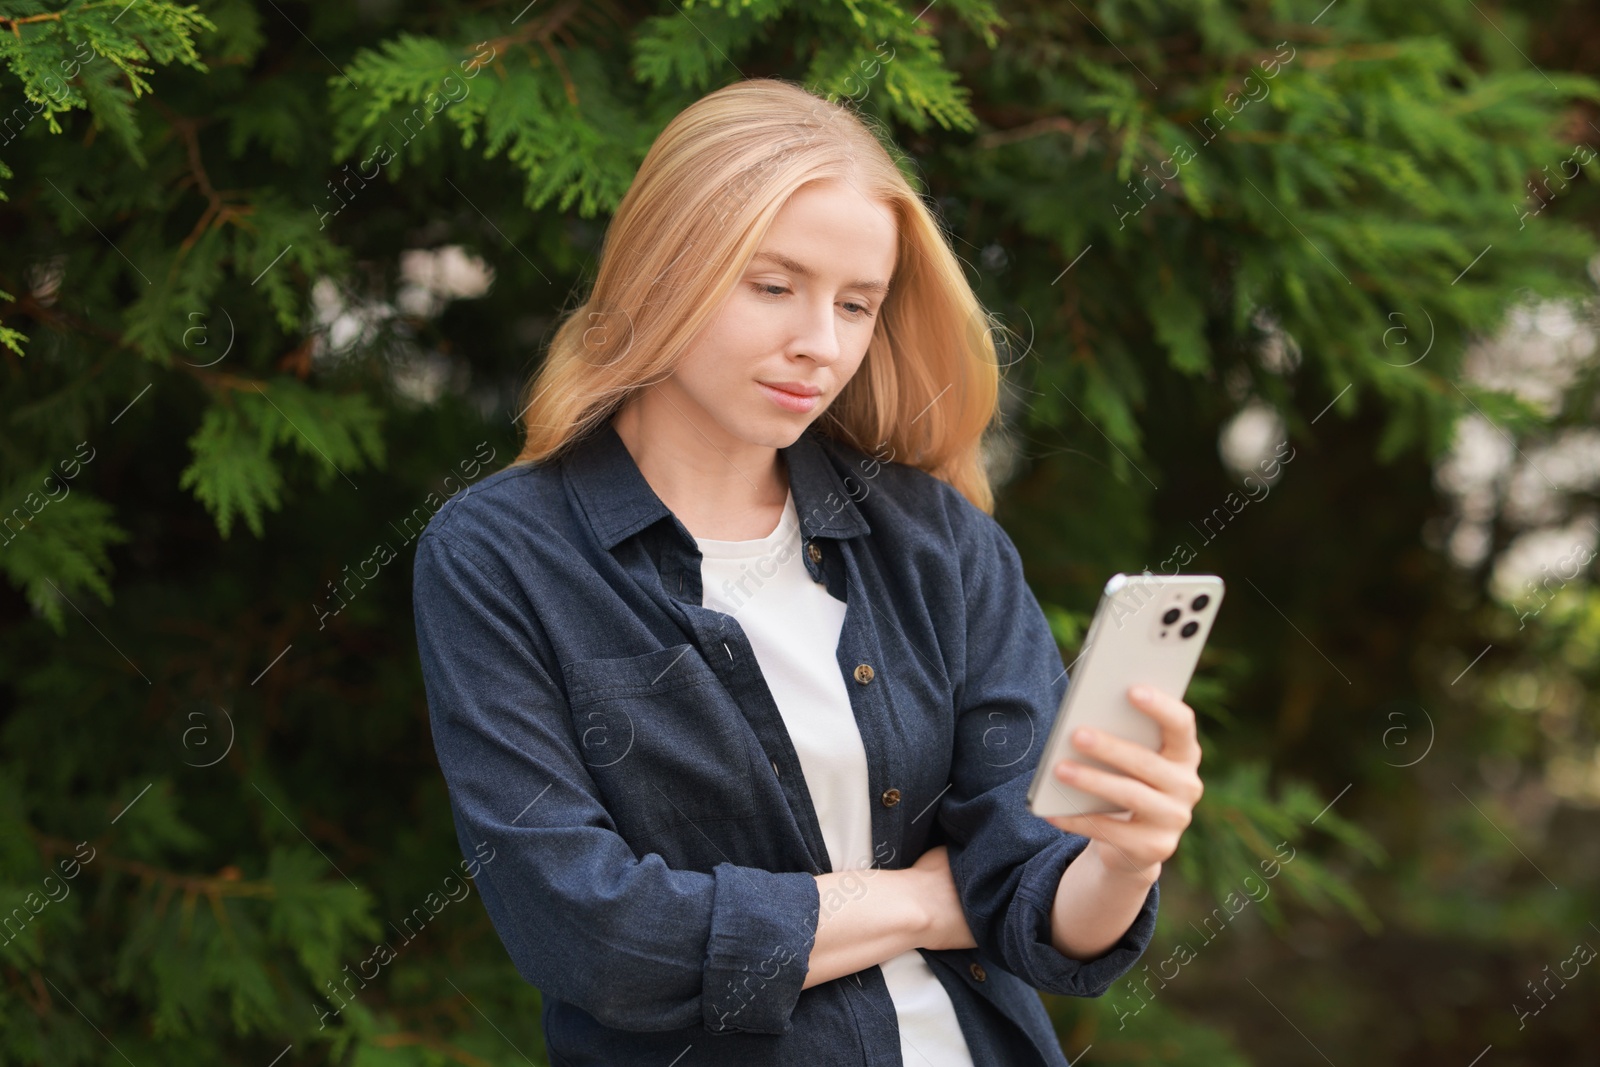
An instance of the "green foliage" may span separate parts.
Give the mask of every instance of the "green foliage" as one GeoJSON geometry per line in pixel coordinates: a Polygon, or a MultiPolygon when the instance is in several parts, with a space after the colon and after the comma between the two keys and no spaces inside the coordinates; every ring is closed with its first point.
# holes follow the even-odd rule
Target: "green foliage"
{"type": "Polygon", "coordinates": [[[1147,1063],[1170,1067],[1251,1067],[1252,1061],[1241,1055],[1223,1029],[1188,1017],[1172,1009],[1169,1001],[1161,999],[1158,990],[1140,1010],[1135,999],[1132,1008],[1109,997],[1076,1003],[1065,998],[1047,997],[1047,1005],[1060,1030],[1078,1040],[1063,1044],[1069,1058],[1083,1051],[1106,1063],[1147,1063]]]}
{"type": "MultiPolygon", "coordinates": [[[[1283,859],[1276,846],[1287,843],[1295,859],[1279,863],[1284,880],[1280,885],[1293,898],[1324,912],[1335,905],[1359,919],[1370,933],[1378,931],[1378,918],[1343,876],[1312,854],[1300,856],[1314,825],[1373,864],[1383,861],[1384,851],[1371,834],[1331,810],[1336,800],[1325,800],[1304,782],[1289,782],[1277,797],[1267,794],[1264,766],[1246,763],[1223,774],[1209,773],[1206,796],[1196,810],[1191,843],[1174,858],[1182,878],[1218,901],[1240,890],[1243,877],[1260,877],[1265,863],[1283,859]]],[[[1260,903],[1261,915],[1280,930],[1286,926],[1278,895],[1267,895],[1260,903]]]]}
{"type": "MultiPolygon", "coordinates": [[[[19,356],[24,355],[21,345],[28,340],[27,336],[12,328],[0,326],[0,343],[19,356]]],[[[15,302],[15,297],[0,290],[0,299],[9,302],[15,302]]],[[[10,172],[5,170],[0,164],[0,177],[11,177],[10,172]]],[[[4,193],[0,193],[2,199],[4,193]]]]}
{"type": "Polygon", "coordinates": [[[39,2],[7,2],[0,23],[10,33],[0,33],[0,60],[20,82],[32,116],[42,115],[51,134],[63,132],[56,116],[76,108],[90,111],[98,129],[108,129],[140,167],[145,164],[134,109],[137,98],[154,90],[143,75],[154,74],[156,65],[179,63],[206,72],[195,46],[195,37],[217,27],[193,5],[181,6],[166,0],[146,0],[138,5],[90,1],[54,10],[39,2]]]}
{"type": "MultiPolygon", "coordinates": [[[[539,995],[519,980],[476,902],[452,910],[327,1023],[329,988],[460,859],[427,732],[404,561],[365,579],[350,611],[319,619],[326,591],[451,491],[481,441],[509,461],[520,389],[555,321],[592,271],[606,223],[658,130],[689,102],[738,76],[784,76],[855,107],[890,137],[1012,341],[1010,438],[1023,457],[999,507],[1063,650],[1076,650],[1105,576],[1173,560],[1229,578],[1221,625],[1187,697],[1201,717],[1206,794],[1165,879],[1159,953],[1286,846],[1294,849],[1257,912],[1123,1027],[1128,980],[1097,1002],[1050,1001],[1071,1056],[1092,1043],[1097,1062],[1240,1064],[1289,1061],[1250,1022],[1267,1008],[1241,984],[1305,942],[1336,939],[1351,958],[1389,938],[1392,970],[1466,953],[1472,971],[1537,970],[1597,903],[1580,886],[1584,860],[1538,852],[1539,819],[1484,784],[1549,770],[1574,812],[1592,799],[1600,600],[1577,582],[1525,621],[1418,547],[1439,503],[1431,467],[1470,414],[1531,448],[1553,429],[1593,422],[1594,373],[1573,382],[1559,411],[1467,380],[1463,354],[1524,298],[1591,294],[1593,160],[1535,217],[1527,184],[1570,156],[1600,95],[1593,73],[1516,7],[1232,0],[685,2],[662,5],[338,5],[0,0],[0,358],[0,569],[7,587],[0,658],[0,904],[22,907],[81,841],[96,857],[0,951],[0,1062],[122,1063],[237,1061],[365,1064],[501,1062],[538,1051],[539,995]],[[1209,445],[1250,404],[1273,410],[1300,453],[1279,487],[1217,533],[1209,524],[1238,482],[1209,445]],[[1431,756],[1401,768],[1375,708],[1413,697],[1441,727],[1431,756]],[[405,259],[444,250],[485,265],[486,288],[431,288],[405,259]]],[[[1371,974],[1333,955],[1291,979],[1334,1016],[1371,974]]],[[[1367,1048],[1361,1018],[1338,1017],[1337,1062],[1425,1062],[1401,1040],[1367,1048]]],[[[1448,1019],[1477,1036],[1504,999],[1489,988],[1448,1019]]]]}
{"type": "Polygon", "coordinates": [[[221,536],[228,537],[236,513],[242,513],[255,536],[264,536],[263,508],[278,509],[283,481],[271,452],[284,443],[315,462],[317,488],[325,490],[336,475],[345,478],[369,462],[381,466],[384,460],[381,414],[364,394],[342,395],[312,389],[292,378],[278,378],[269,391],[256,382],[253,393],[241,391],[230,403],[211,406],[189,444],[196,458],[180,475],[179,488],[191,488],[215,517],[221,536]]]}
{"type": "Polygon", "coordinates": [[[39,511],[7,544],[0,556],[0,567],[13,585],[24,590],[31,608],[40,613],[60,632],[64,627],[64,609],[59,585],[87,588],[108,604],[114,596],[106,576],[111,568],[108,547],[130,541],[129,533],[114,522],[115,509],[106,501],[81,493],[52,500],[43,487],[51,483],[52,470],[40,467],[8,489],[8,495],[0,500],[4,516],[33,515],[36,503],[39,511]]]}

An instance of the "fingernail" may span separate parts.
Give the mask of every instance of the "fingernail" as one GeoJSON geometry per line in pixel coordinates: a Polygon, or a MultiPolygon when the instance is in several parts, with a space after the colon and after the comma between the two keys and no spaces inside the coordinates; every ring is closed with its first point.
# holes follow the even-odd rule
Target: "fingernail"
{"type": "Polygon", "coordinates": [[[1077,776],[1078,770],[1075,764],[1069,763],[1064,763],[1058,767],[1057,772],[1058,776],[1064,779],[1071,779],[1077,776]]]}
{"type": "Polygon", "coordinates": [[[1152,695],[1152,691],[1148,686],[1140,684],[1132,687],[1130,692],[1133,699],[1143,702],[1149,700],[1152,695]]]}
{"type": "Polygon", "coordinates": [[[1098,735],[1093,729],[1084,727],[1077,730],[1075,737],[1077,744],[1084,746],[1092,746],[1098,741],[1098,735]]]}

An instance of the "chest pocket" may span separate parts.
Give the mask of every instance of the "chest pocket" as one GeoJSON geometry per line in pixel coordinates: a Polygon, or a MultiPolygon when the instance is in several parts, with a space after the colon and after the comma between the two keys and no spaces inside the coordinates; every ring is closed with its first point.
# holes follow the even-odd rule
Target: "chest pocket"
{"type": "Polygon", "coordinates": [[[568,691],[568,702],[581,756],[600,789],[620,833],[637,847],[654,845],[657,833],[676,827],[747,818],[755,814],[753,749],[759,743],[720,681],[691,644],[681,644],[638,656],[573,661],[562,665],[568,691]]]}

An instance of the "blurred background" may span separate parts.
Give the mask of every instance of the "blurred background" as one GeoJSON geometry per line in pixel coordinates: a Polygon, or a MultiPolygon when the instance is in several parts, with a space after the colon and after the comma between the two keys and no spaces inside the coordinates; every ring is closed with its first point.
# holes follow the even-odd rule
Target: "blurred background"
{"type": "Polygon", "coordinates": [[[1238,0],[595,2],[0,1],[0,1061],[19,1064],[543,1064],[538,994],[518,978],[476,898],[444,895],[461,862],[433,752],[411,623],[410,545],[444,499],[517,455],[519,394],[560,317],[583,300],[608,219],[655,134],[683,106],[738,77],[783,76],[879,119],[992,312],[1008,369],[1003,419],[989,449],[999,506],[1071,663],[1102,583],[1113,570],[1218,572],[1229,591],[1189,700],[1201,714],[1208,792],[1164,881],[1161,925],[1142,964],[1097,1001],[1046,997],[1068,1057],[1081,1064],[1505,1066],[1596,1063],[1600,933],[1600,637],[1596,291],[1600,276],[1600,11],[1585,0],[1238,0]]]}

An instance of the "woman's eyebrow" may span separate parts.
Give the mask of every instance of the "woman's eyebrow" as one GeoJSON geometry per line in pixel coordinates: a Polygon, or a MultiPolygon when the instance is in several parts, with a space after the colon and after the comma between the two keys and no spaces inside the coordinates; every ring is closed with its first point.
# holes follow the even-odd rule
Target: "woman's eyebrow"
{"type": "MultiPolygon", "coordinates": [[[[770,251],[762,251],[755,254],[751,260],[769,260],[799,276],[810,278],[815,278],[815,272],[791,257],[780,252],[770,251]]],[[[887,282],[875,280],[856,280],[848,283],[845,287],[886,295],[890,288],[887,282]]]]}

